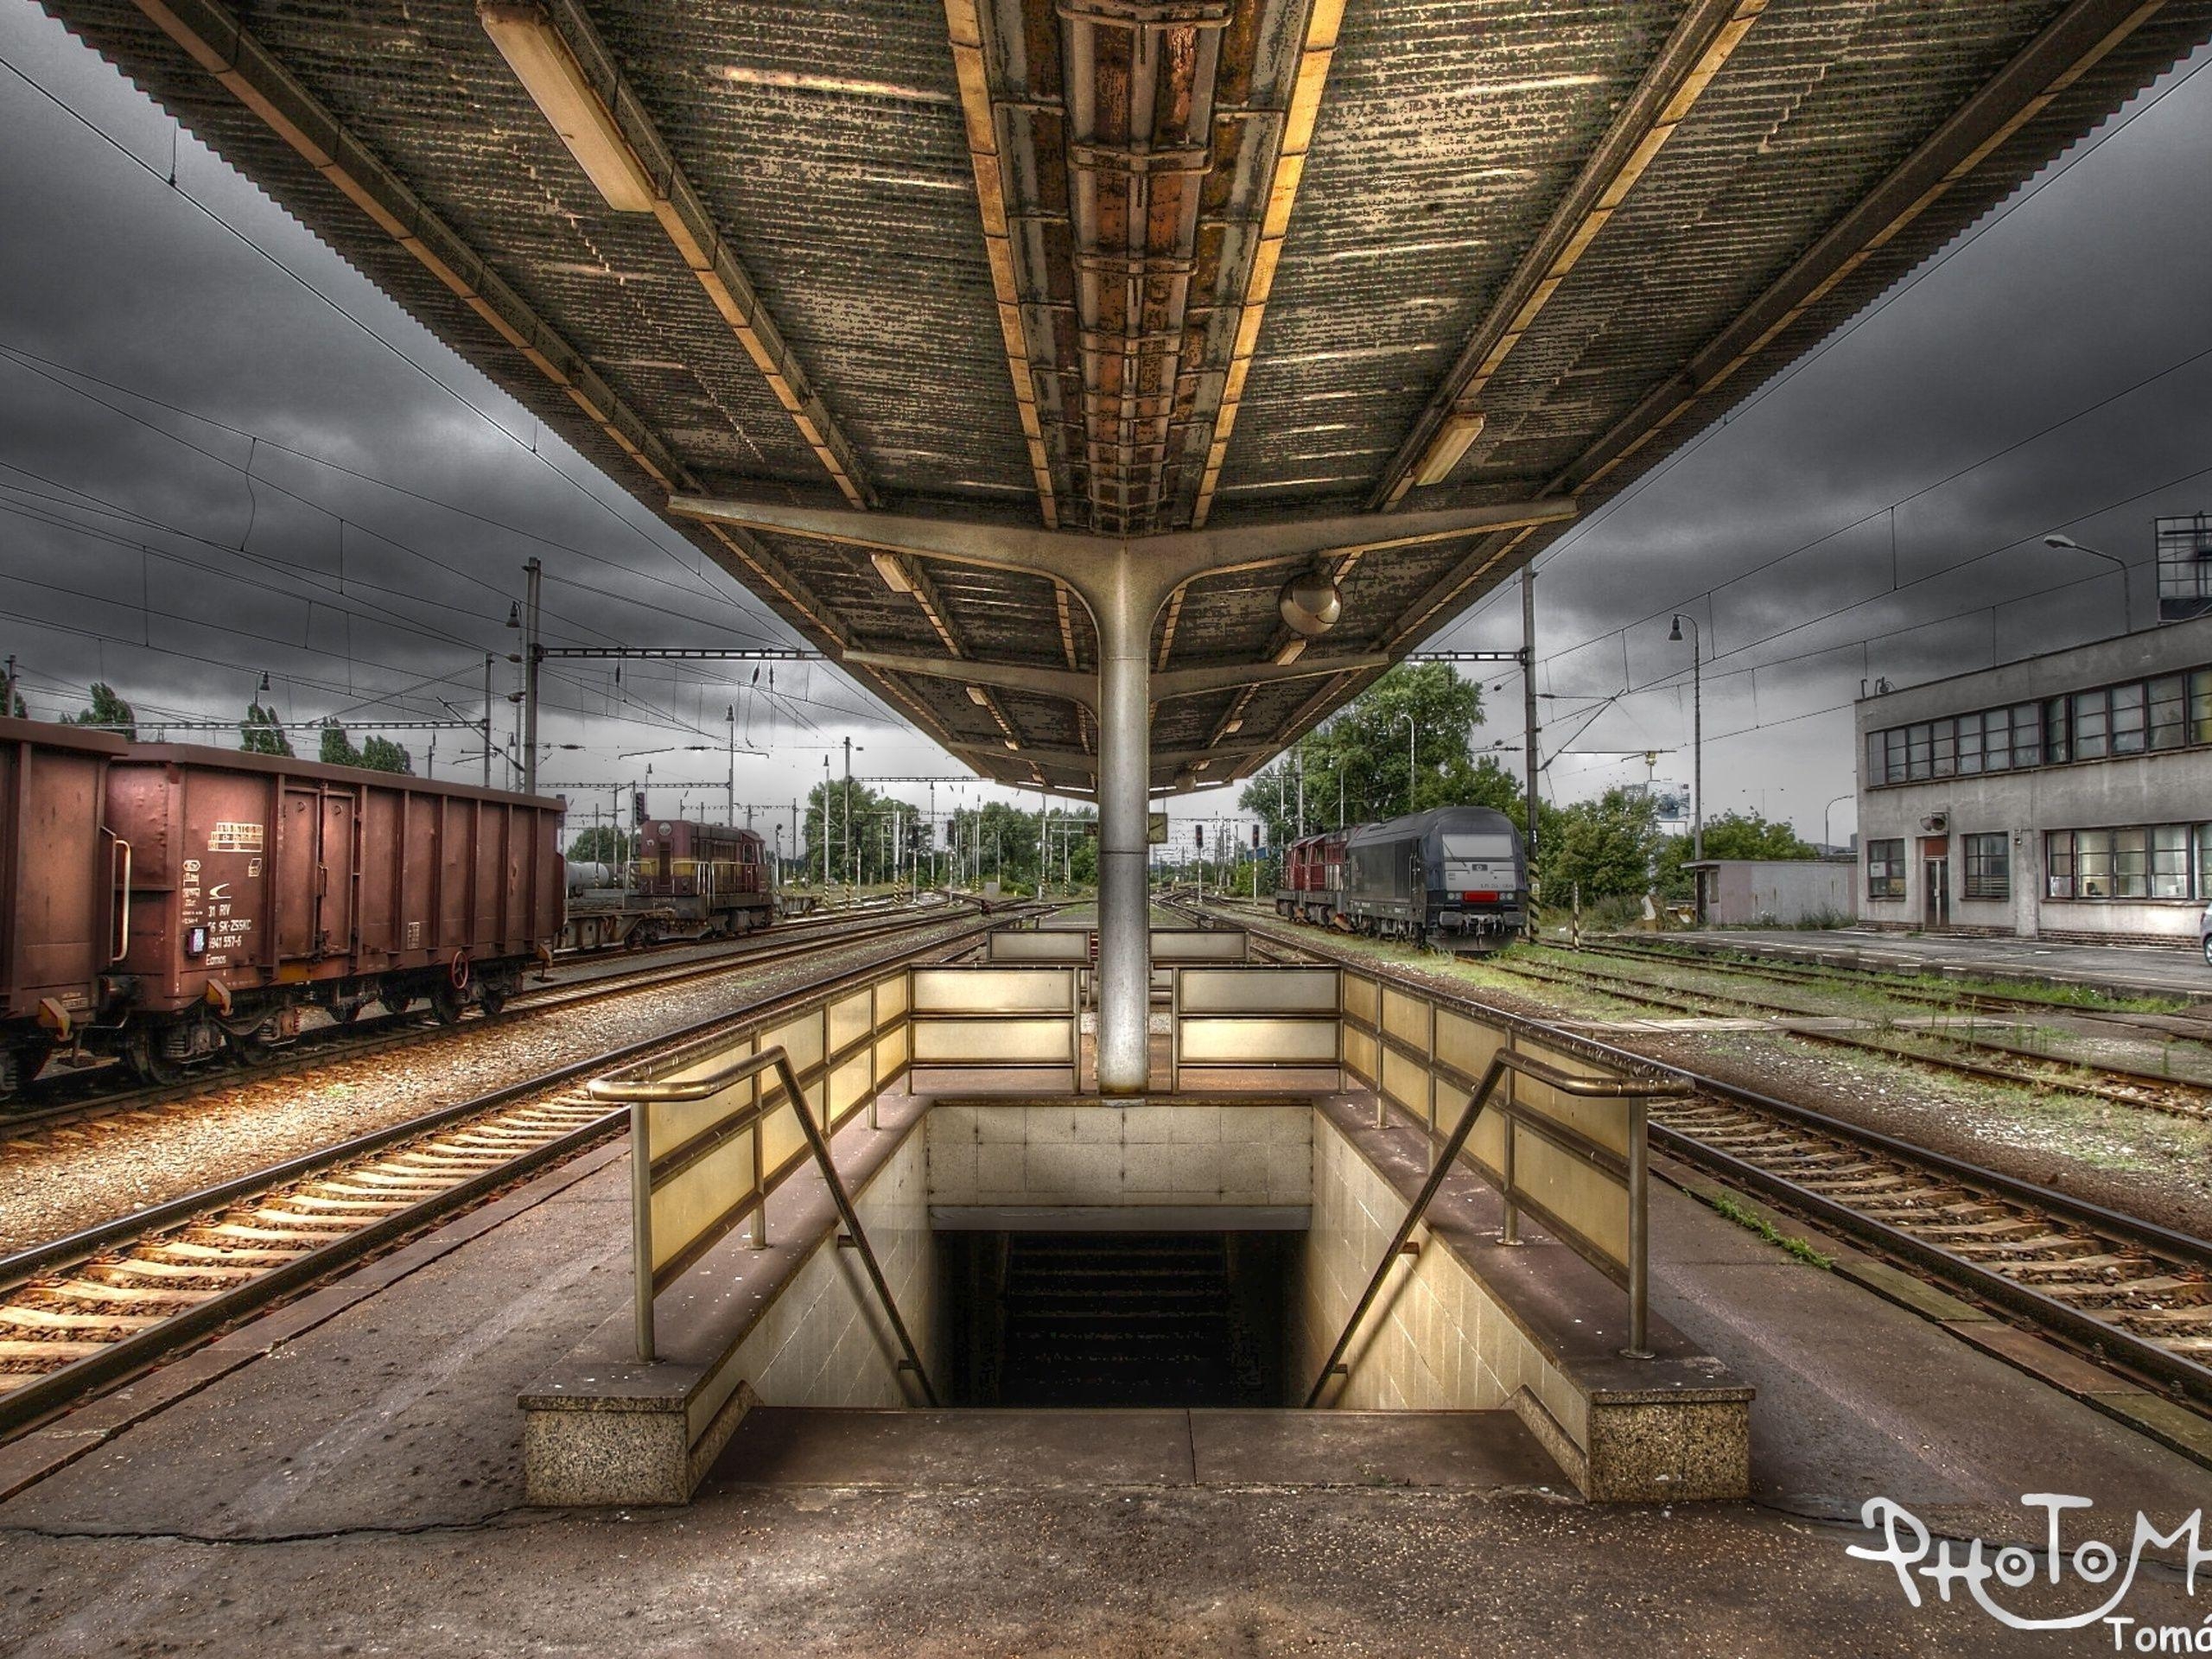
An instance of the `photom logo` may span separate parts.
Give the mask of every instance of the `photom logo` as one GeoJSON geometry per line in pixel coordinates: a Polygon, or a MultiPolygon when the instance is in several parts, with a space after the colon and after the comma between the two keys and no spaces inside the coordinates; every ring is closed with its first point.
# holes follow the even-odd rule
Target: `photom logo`
{"type": "Polygon", "coordinates": [[[2023,1506],[2046,1511],[2047,1544],[2041,1554],[2018,1543],[1990,1549],[1980,1537],[1963,1545],[1963,1559],[1955,1559],[1955,1539],[1933,1540],[1927,1526],[1906,1508],[1884,1497],[1869,1499],[1862,1509],[1862,1525],[1884,1535],[1881,1548],[1847,1546],[1847,1553],[1856,1558],[1891,1564],[1910,1606],[1922,1606],[1922,1580],[1935,1586],[1939,1600],[1951,1601],[1954,1586],[1962,1585],[1982,1611],[2007,1627],[2024,1631],[2079,1629],[2100,1623],[2110,1627],[2114,1652],[2212,1654],[2212,1615],[2199,1625],[2154,1625],[2120,1613],[2145,1554],[2154,1549],[2185,1552],[2186,1592],[2194,1598],[2199,1567],[2212,1567],[2212,1553],[2202,1542],[2202,1510],[2196,1510],[2170,1533],[2161,1533],[2139,1511],[2124,1554],[2112,1543],[2092,1538],[2067,1553],[2061,1541],[2061,1516],[2068,1511],[2094,1507],[2090,1499],[2063,1494],[2030,1493],[2021,1498],[2023,1506]],[[2077,1585],[2085,1594],[2102,1599],[2075,1613],[2041,1618],[2026,1617],[2001,1604],[1999,1595],[2037,1585],[2077,1585]]]}

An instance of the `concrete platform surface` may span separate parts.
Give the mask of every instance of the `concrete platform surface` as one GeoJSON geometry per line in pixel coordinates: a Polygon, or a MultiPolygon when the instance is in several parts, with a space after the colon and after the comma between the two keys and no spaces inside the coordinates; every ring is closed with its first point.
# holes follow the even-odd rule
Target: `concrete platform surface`
{"type": "Polygon", "coordinates": [[[1872,929],[1811,930],[1713,929],[1662,937],[1662,943],[1695,945],[1701,943],[1809,959],[1855,952],[1866,967],[1889,969],[1901,963],[1917,963],[1923,971],[1966,971],[2002,978],[2058,981],[2120,992],[2212,1000],[2212,972],[2190,938],[2171,947],[2133,944],[2085,944],[2020,938],[1901,933],[1872,929]]]}
{"type": "Polygon", "coordinates": [[[911,1489],[989,1485],[997,1489],[1150,1486],[1359,1486],[1558,1492],[1567,1489],[1556,1464],[1511,1412],[1298,1412],[1237,1409],[855,1411],[760,1408],[747,1415],[702,1491],[724,1494],[745,1486],[816,1485],[911,1489]]]}
{"type": "MultiPolygon", "coordinates": [[[[1845,1553],[1873,1539],[1849,1518],[1867,1497],[1888,1495],[1962,1536],[2041,1538],[2024,1491],[2078,1492],[2098,1503],[2076,1531],[2126,1542],[2133,1511],[2212,1499],[2212,1477],[1890,1305],[1796,1262],[1671,1192],[1654,1205],[1661,1307],[1759,1386],[1756,1503],[1602,1510],[1519,1481],[1503,1447],[1442,1471],[1418,1421],[1363,1444],[1344,1423],[1194,1414],[1148,1451],[1120,1420],[1084,1431],[1011,1421],[965,1460],[957,1436],[929,1446],[785,1434],[782,1484],[724,1478],[688,1510],[583,1514],[523,1510],[517,1391],[626,1295],[626,1170],[615,1162],[141,1423],[0,1507],[0,1652],[32,1656],[100,1654],[702,1655],[1338,1653],[2050,1654],[2107,1650],[2108,1631],[2016,1632],[1956,1594],[1910,1606],[1893,1569],[1845,1553]],[[915,1473],[903,1484],[868,1484],[896,1452],[915,1473]],[[1447,1484],[1396,1484],[1408,1467],[1447,1484]]],[[[2212,1584],[2146,1566],[2118,1611],[2151,1624],[2196,1625],[2212,1608],[2212,1584]]],[[[2097,1601],[2072,1574],[2007,1605],[2071,1614],[2097,1601]]]]}

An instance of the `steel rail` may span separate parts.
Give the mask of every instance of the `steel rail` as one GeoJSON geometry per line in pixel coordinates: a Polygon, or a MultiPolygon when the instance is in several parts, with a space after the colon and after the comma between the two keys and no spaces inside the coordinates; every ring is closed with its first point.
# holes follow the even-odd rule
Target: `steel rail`
{"type": "MultiPolygon", "coordinates": [[[[0,1103],[0,1145],[44,1128],[98,1120],[134,1109],[196,1099],[232,1086],[297,1073],[434,1040],[459,1026],[425,1025],[421,1011],[410,1009],[363,1024],[334,1025],[302,1033],[303,1047],[287,1043],[266,1058],[193,1074],[177,1084],[135,1088],[19,1111],[0,1103]]],[[[519,993],[499,1014],[486,1014],[467,1024],[472,1031],[620,995],[742,972],[823,947],[824,943],[860,944],[976,915],[971,906],[957,905],[931,912],[868,916],[857,928],[806,923],[802,938],[785,935],[780,927],[754,935],[747,948],[690,962],[646,966],[519,993]]]]}
{"type": "Polygon", "coordinates": [[[1805,1042],[1842,1047],[1891,1059],[2018,1087],[2042,1088],[2101,1100],[2134,1109],[2159,1111],[2187,1119],[2212,1116],[2212,1104],[2188,1102],[2186,1095],[2212,1096],[2212,1085],[2101,1064],[2056,1058],[1984,1039],[1933,1030],[1924,1033],[1932,1040],[2011,1057],[2027,1065],[2082,1072],[2083,1076],[2046,1075],[1953,1056],[1925,1053],[1838,1032],[1807,1029],[1785,1022],[1828,1018],[1816,1010],[1796,1008],[1724,992],[1669,985],[1652,988],[1645,982],[1597,969],[1543,963],[1493,963],[1501,971],[1550,984],[1585,983],[1623,1000],[1696,1015],[1703,1007],[1733,1007],[1774,1019],[1774,1031],[1805,1042]],[[2149,1090],[2174,1097],[2161,1101],[2149,1090]]]}
{"type": "MultiPolygon", "coordinates": [[[[145,1328],[0,1395],[0,1440],[33,1425],[70,1401],[130,1374],[435,1220],[461,1210],[531,1171],[567,1158],[619,1128],[623,1114],[615,1110],[350,1231],[145,1328]]],[[[595,1074],[698,1041],[735,1023],[769,1017],[789,1005],[817,1000],[848,982],[880,973],[895,957],[878,957],[797,991],[788,991],[532,1077],[459,1103],[0,1259],[0,1290],[9,1290],[207,1215],[392,1147],[595,1074]]],[[[906,957],[957,947],[1001,919],[978,918],[958,933],[918,945],[906,957]]]]}

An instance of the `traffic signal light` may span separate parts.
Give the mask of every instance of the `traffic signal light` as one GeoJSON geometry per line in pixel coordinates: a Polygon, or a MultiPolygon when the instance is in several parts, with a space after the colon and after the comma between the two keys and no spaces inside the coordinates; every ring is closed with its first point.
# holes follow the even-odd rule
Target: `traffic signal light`
{"type": "Polygon", "coordinates": [[[1202,851],[1204,845],[1204,824],[1193,824],[1195,844],[1198,849],[1202,851]]]}

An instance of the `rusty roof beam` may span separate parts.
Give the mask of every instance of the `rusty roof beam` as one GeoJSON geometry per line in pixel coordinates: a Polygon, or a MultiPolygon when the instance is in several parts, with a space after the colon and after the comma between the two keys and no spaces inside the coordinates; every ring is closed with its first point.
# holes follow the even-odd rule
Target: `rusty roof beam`
{"type": "Polygon", "coordinates": [[[1875,188],[1859,198],[1819,239],[1676,375],[1655,388],[1560,475],[1555,486],[1592,484],[1621,465],[1741,370],[1854,271],[1892,241],[2005,143],[2161,9],[2163,0],[2075,0],[1875,188]]]}
{"type": "Polygon", "coordinates": [[[495,20],[519,13],[541,15],[574,58],[594,95],[653,184],[651,210],[684,265],[702,287],[807,444],[849,502],[858,508],[874,505],[875,498],[851,443],[827,408],[692,184],[583,10],[574,0],[531,0],[521,6],[505,0],[480,0],[479,12],[489,29],[495,20]]]}
{"type": "Polygon", "coordinates": [[[1644,76],[1596,147],[1572,186],[1467,340],[1438,391],[1389,462],[1368,503],[1372,509],[1390,510],[1402,499],[1448,421],[1483,413],[1476,405],[1488,383],[1683,120],[1765,8],[1768,0],[1693,0],[1644,76]]]}
{"type": "Polygon", "coordinates": [[[469,245],[291,74],[218,0],[134,0],[142,12],[202,68],[578,407],[631,461],[664,488],[688,481],[688,471],[662,438],[608,386],[576,349],[531,308],[469,245]]]}
{"type": "Polygon", "coordinates": [[[1023,288],[1011,231],[1006,160],[1001,152],[982,15],[976,0],[943,0],[1004,353],[1043,522],[1048,529],[1058,526],[1061,517],[1054,473],[1038,407],[1036,380],[1038,358],[1030,343],[1023,311],[1023,288]]]}
{"type": "Polygon", "coordinates": [[[1210,517],[1227,449],[1234,430],[1304,168],[1341,24],[1344,0],[1312,0],[1301,41],[1291,101],[1279,133],[1262,215],[1242,295],[1240,315],[1218,406],[1215,412],[1191,523],[1203,528],[1210,517]]]}

